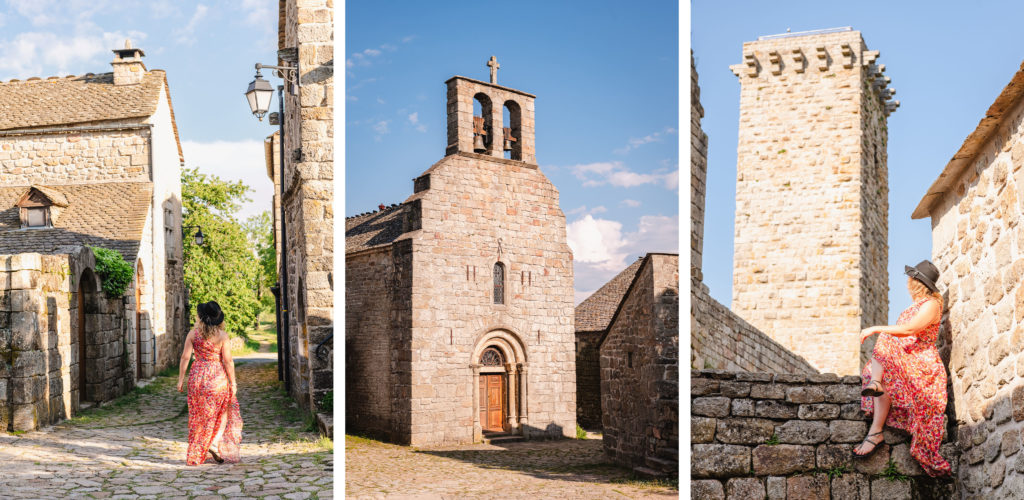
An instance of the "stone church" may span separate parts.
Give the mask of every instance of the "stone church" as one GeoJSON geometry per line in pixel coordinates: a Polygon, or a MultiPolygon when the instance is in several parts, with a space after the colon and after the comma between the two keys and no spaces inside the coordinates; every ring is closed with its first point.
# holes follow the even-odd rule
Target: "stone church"
{"type": "Polygon", "coordinates": [[[497,63],[492,57],[489,83],[455,75],[447,81],[447,144],[444,157],[413,180],[413,194],[402,203],[346,218],[346,424],[351,431],[377,435],[398,443],[421,446],[473,442],[509,435],[528,438],[574,436],[576,426],[573,283],[572,254],[567,244],[565,216],[559,206],[559,192],[538,167],[535,156],[534,95],[497,84],[497,63]],[[508,124],[503,121],[504,110],[511,116],[508,124]],[[474,117],[474,100],[480,112],[474,117]]]}
{"type": "Polygon", "coordinates": [[[126,42],[124,48],[113,50],[112,72],[0,82],[0,429],[29,430],[70,416],[84,405],[117,397],[143,378],[149,377],[176,361],[187,327],[182,265],[180,175],[183,159],[166,76],[163,70],[148,70],[143,62],[144,52],[126,42]],[[92,251],[85,247],[100,247],[117,251],[133,267],[134,277],[123,298],[103,294],[92,251]]]}

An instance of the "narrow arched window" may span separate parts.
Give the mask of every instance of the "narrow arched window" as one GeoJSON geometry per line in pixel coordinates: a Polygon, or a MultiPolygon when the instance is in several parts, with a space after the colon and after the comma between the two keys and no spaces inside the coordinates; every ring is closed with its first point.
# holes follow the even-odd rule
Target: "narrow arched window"
{"type": "Polygon", "coordinates": [[[500,261],[494,265],[493,273],[494,289],[494,304],[504,304],[505,274],[504,266],[500,261]]]}

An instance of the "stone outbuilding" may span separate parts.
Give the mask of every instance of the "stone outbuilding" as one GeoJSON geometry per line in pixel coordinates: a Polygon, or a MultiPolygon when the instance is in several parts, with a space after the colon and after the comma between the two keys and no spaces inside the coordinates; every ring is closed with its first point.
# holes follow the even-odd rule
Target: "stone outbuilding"
{"type": "Polygon", "coordinates": [[[490,83],[455,75],[447,81],[448,139],[444,157],[412,181],[414,193],[401,204],[383,207],[346,219],[346,429],[378,435],[399,443],[419,446],[476,442],[507,434],[529,438],[575,436],[576,422],[572,253],[566,241],[566,225],[556,188],[539,169],[534,156],[534,95],[497,84],[494,64],[490,83]],[[512,123],[502,123],[505,108],[509,111],[512,123]],[[474,100],[482,113],[474,117],[474,100]]]}
{"type": "Polygon", "coordinates": [[[678,413],[679,307],[679,271],[677,254],[649,253],[643,258],[609,322],[607,329],[599,341],[603,436],[605,452],[612,460],[633,468],[637,473],[653,476],[677,474],[679,439],[678,413]]]}
{"type": "Polygon", "coordinates": [[[610,323],[643,262],[642,256],[589,296],[575,307],[577,404],[577,422],[583,429],[601,429],[601,406],[599,341],[607,334],[610,323]]]}
{"type": "Polygon", "coordinates": [[[123,49],[114,50],[113,72],[0,83],[0,270],[5,273],[0,283],[0,405],[15,416],[6,420],[14,430],[32,429],[70,415],[86,403],[106,400],[123,393],[141,378],[149,377],[176,361],[187,326],[182,264],[180,176],[182,157],[166,76],[162,70],[147,70],[142,61],[143,51],[126,43],[123,49]],[[106,297],[101,291],[92,253],[85,246],[115,249],[132,267],[135,275],[124,297],[106,297]]]}
{"type": "Polygon", "coordinates": [[[940,270],[939,288],[944,294],[946,313],[939,341],[941,355],[948,366],[951,389],[952,418],[963,457],[957,474],[964,497],[1018,498],[1024,490],[1024,476],[1018,438],[1024,431],[1024,280],[1024,159],[1024,67],[1023,63],[935,180],[911,216],[916,219],[930,217],[932,228],[932,260],[940,270]]]}

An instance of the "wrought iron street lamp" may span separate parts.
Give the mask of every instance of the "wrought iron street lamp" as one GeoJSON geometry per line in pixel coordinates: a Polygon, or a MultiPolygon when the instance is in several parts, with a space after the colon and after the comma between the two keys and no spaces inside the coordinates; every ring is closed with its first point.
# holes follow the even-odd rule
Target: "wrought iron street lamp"
{"type": "Polygon", "coordinates": [[[202,246],[205,238],[200,226],[196,225],[182,225],[183,238],[184,237],[186,229],[199,229],[194,236],[194,241],[197,246],[202,246]]]}

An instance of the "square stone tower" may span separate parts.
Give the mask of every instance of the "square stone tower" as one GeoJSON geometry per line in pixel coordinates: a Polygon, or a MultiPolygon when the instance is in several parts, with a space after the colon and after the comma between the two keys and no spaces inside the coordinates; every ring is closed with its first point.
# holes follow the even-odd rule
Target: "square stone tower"
{"type": "Polygon", "coordinates": [[[817,31],[766,36],[743,44],[743,62],[730,67],[741,81],[741,96],[737,167],[734,270],[732,310],[825,373],[856,374],[873,345],[860,346],[858,333],[862,328],[887,322],[887,116],[898,107],[882,65],[877,65],[878,51],[869,51],[860,33],[847,27],[817,31]]]}

